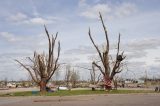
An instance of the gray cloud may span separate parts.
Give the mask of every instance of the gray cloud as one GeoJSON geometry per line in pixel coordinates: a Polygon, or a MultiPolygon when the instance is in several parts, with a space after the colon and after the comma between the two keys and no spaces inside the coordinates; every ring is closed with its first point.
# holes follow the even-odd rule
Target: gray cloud
{"type": "Polygon", "coordinates": [[[89,19],[97,19],[98,13],[99,12],[101,12],[105,18],[109,20],[115,18],[122,18],[126,16],[128,16],[134,13],[136,13],[137,9],[137,8],[134,4],[128,3],[122,3],[118,5],[113,5],[105,3],[98,4],[92,5],[87,4],[84,0],[79,2],[80,6],[79,4],[81,10],[82,10],[81,14],[79,15],[89,19]]]}
{"type": "Polygon", "coordinates": [[[135,40],[128,43],[124,45],[126,50],[128,51],[132,51],[130,52],[135,51],[139,51],[151,49],[155,49],[160,46],[160,38],[158,37],[156,38],[148,38],[140,40],[135,40]]]}
{"type": "Polygon", "coordinates": [[[9,16],[6,20],[12,22],[17,22],[25,20],[29,17],[28,16],[24,14],[19,12],[19,13],[9,16]]]}
{"type": "Polygon", "coordinates": [[[147,56],[147,52],[142,50],[143,51],[138,51],[125,53],[125,54],[127,57],[125,58],[130,59],[136,59],[141,58],[147,56]]]}
{"type": "Polygon", "coordinates": [[[147,69],[147,73],[149,77],[150,78],[154,78],[152,77],[159,78],[160,76],[160,65],[156,65],[158,66],[150,66],[148,70],[147,69]]]}
{"type": "Polygon", "coordinates": [[[21,41],[23,39],[19,37],[14,35],[14,34],[7,32],[0,32],[0,37],[3,39],[7,40],[9,42],[14,42],[21,41]]]}
{"type": "Polygon", "coordinates": [[[81,60],[77,57],[63,57],[61,58],[60,59],[60,63],[65,63],[66,64],[73,63],[81,60]]]}
{"type": "Polygon", "coordinates": [[[155,58],[155,62],[156,62],[160,63],[160,57],[156,57],[158,58],[155,58]]]}
{"type": "MultiPolygon", "coordinates": [[[[149,39],[145,39],[130,41],[127,42],[129,43],[125,43],[121,45],[122,50],[124,50],[127,57],[126,62],[127,62],[127,66],[129,70],[129,71],[126,72],[127,69],[124,69],[123,75],[126,77],[131,76],[129,77],[139,78],[141,77],[146,73],[144,72],[146,67],[151,67],[149,66],[148,66],[146,61],[144,59],[140,60],[142,58],[147,57],[148,51],[149,50],[153,49],[157,49],[159,47],[160,43],[159,44],[160,39],[158,38],[147,38],[149,39]]],[[[77,49],[68,50],[72,53],[77,54],[77,55],[81,55],[81,53],[84,55],[88,56],[88,62],[82,62],[77,63],[75,64],[84,67],[91,67],[91,63],[89,63],[89,61],[92,62],[91,61],[99,59],[98,55],[97,55],[96,51],[93,52],[92,50],[96,49],[93,46],[89,47],[87,46],[86,48],[85,46],[77,49]],[[82,52],[78,52],[80,51],[84,51],[82,52]],[[85,48],[87,49],[84,49],[85,48]]],[[[111,44],[111,54],[109,55],[115,56],[116,48],[115,44],[111,44]]],[[[159,61],[159,57],[158,56],[155,60],[155,61],[159,61]]],[[[156,69],[154,68],[149,69],[151,70],[155,70],[156,69]]],[[[155,74],[150,73],[151,76],[155,74]]],[[[159,69],[157,68],[156,68],[157,71],[159,69]]]]}
{"type": "MultiPolygon", "coordinates": [[[[147,39],[137,40],[131,41],[127,43],[121,45],[121,49],[124,50],[125,54],[127,57],[127,59],[136,59],[141,58],[147,56],[147,51],[145,50],[156,49],[159,47],[160,47],[160,38],[149,38],[147,39]]],[[[85,54],[89,54],[92,56],[89,56],[89,59],[93,58],[92,59],[94,58],[92,57],[98,58],[96,50],[93,46],[81,46],[75,49],[72,49],[65,51],[65,54],[78,54],[76,55],[85,54]]],[[[115,51],[116,49],[116,44],[111,43],[113,44],[109,45],[111,46],[110,49],[111,47],[110,51],[113,52],[111,51],[117,52],[115,51]]],[[[100,47],[99,45],[100,50],[103,50],[102,47],[103,49],[102,45],[104,45],[103,43],[100,47]]],[[[114,53],[109,54],[114,56],[116,54],[114,53]]]]}
{"type": "Polygon", "coordinates": [[[8,42],[6,42],[8,45],[8,49],[12,49],[10,50],[14,51],[16,50],[17,52],[26,51],[24,52],[28,51],[28,52],[37,50],[40,51],[38,50],[43,50],[45,51],[48,45],[48,44],[47,40],[46,35],[45,33],[33,36],[29,35],[16,35],[12,33],[6,32],[0,32],[0,38],[4,39],[8,42]]]}
{"type": "Polygon", "coordinates": [[[63,53],[65,54],[92,54],[96,53],[96,50],[91,46],[79,46],[78,48],[67,50],[63,53]]]}
{"type": "Polygon", "coordinates": [[[143,61],[139,62],[141,61],[128,61],[127,63],[127,67],[134,69],[135,68],[140,68],[141,66],[141,68],[145,66],[146,64],[147,63],[143,61]]]}
{"type": "Polygon", "coordinates": [[[51,24],[56,23],[56,22],[58,18],[54,17],[56,18],[51,17],[53,18],[48,17],[50,18],[45,17],[45,18],[39,16],[31,17],[30,17],[23,13],[18,12],[17,14],[13,14],[8,17],[7,17],[6,21],[16,24],[25,24],[38,25],[51,24]]]}

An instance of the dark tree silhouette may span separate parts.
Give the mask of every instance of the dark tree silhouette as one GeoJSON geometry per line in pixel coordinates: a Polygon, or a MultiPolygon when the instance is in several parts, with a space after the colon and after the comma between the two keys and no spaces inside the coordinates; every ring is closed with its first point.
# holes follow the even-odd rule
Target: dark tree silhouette
{"type": "Polygon", "coordinates": [[[104,24],[104,23],[101,13],[99,13],[101,22],[103,27],[103,29],[105,33],[106,44],[104,49],[102,52],[99,48],[95,43],[92,37],[91,32],[89,27],[89,31],[88,33],[91,41],[94,46],[95,47],[100,58],[100,62],[98,62],[102,64],[103,65],[97,64],[99,63],[93,62],[93,63],[100,71],[102,74],[104,78],[105,86],[106,89],[111,89],[111,83],[113,79],[116,74],[121,72],[122,70],[122,62],[125,58],[127,56],[122,55],[125,53],[123,52],[120,53],[120,34],[119,34],[117,46],[117,50],[116,59],[112,61],[112,65],[109,58],[109,52],[110,48],[108,47],[110,47],[109,40],[106,28],[104,24]]]}
{"type": "Polygon", "coordinates": [[[55,50],[55,46],[58,34],[57,32],[55,37],[49,35],[47,28],[44,26],[45,27],[45,31],[48,39],[49,44],[47,45],[49,46],[48,50],[48,54],[42,53],[44,54],[37,53],[35,50],[33,58],[29,57],[26,59],[28,59],[30,63],[31,64],[27,65],[23,63],[18,60],[16,60],[20,65],[26,69],[29,73],[34,82],[38,84],[40,87],[40,91],[42,92],[46,92],[46,86],[48,82],[51,78],[55,72],[59,68],[60,64],[58,62],[60,54],[60,42],[58,42],[58,45],[57,56],[55,56],[54,52],[56,52],[55,50]]]}

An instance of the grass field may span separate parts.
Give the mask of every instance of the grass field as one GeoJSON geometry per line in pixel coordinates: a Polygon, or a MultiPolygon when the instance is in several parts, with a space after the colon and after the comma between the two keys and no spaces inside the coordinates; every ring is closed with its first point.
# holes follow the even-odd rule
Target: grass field
{"type": "Polygon", "coordinates": [[[2,97],[3,96],[43,96],[41,95],[46,96],[64,96],[79,95],[84,95],[99,94],[123,94],[138,93],[154,93],[154,91],[150,90],[113,90],[109,91],[99,90],[94,91],[90,90],[75,90],[71,91],[61,91],[51,92],[43,93],[43,94],[37,91],[33,91],[17,92],[5,94],[1,94],[0,96],[2,97]]]}

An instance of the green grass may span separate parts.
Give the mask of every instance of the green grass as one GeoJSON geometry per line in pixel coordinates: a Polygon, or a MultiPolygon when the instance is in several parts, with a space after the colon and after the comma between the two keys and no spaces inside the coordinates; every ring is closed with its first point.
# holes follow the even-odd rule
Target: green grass
{"type": "Polygon", "coordinates": [[[46,92],[48,93],[43,94],[37,91],[32,92],[32,91],[19,92],[4,94],[0,95],[1,96],[43,96],[41,95],[46,96],[64,96],[79,95],[84,95],[99,94],[124,94],[139,93],[154,93],[154,91],[148,90],[113,90],[109,91],[99,90],[94,91],[88,90],[75,90],[71,91],[58,91],[50,93],[46,92]]]}

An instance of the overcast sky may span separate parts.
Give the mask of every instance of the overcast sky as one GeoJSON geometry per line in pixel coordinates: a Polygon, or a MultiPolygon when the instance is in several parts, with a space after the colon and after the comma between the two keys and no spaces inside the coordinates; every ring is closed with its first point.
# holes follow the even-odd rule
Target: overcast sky
{"type": "MultiPolygon", "coordinates": [[[[45,24],[48,29],[50,34],[56,34],[54,33],[59,32],[58,38],[61,43],[61,55],[60,62],[65,63],[71,64],[73,66],[77,65],[82,66],[90,66],[91,61],[97,56],[92,44],[88,36],[88,28],[90,27],[94,39],[97,45],[101,45],[105,43],[104,37],[104,33],[99,18],[98,12],[100,11],[104,18],[105,24],[107,28],[111,46],[111,53],[114,57],[116,46],[117,38],[119,33],[121,33],[121,50],[124,50],[127,57],[126,61],[129,71],[125,71],[121,74],[125,78],[128,74],[132,77],[141,77],[145,75],[145,70],[147,70],[148,75],[151,77],[155,76],[160,78],[160,9],[160,0],[4,0],[0,2],[0,79],[7,78],[11,80],[16,80],[23,79],[27,78],[27,72],[14,61],[14,59],[18,59],[25,62],[25,58],[33,55],[34,50],[41,52],[46,50],[48,45],[47,39],[45,33],[43,25],[45,24]]],[[[85,79],[89,76],[89,72],[86,70],[78,69],[82,75],[80,79],[85,79]]],[[[63,72],[61,69],[61,75],[63,72]]]]}

